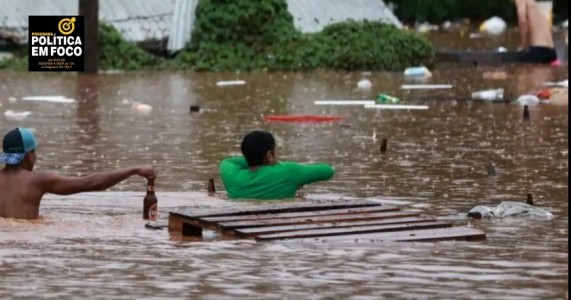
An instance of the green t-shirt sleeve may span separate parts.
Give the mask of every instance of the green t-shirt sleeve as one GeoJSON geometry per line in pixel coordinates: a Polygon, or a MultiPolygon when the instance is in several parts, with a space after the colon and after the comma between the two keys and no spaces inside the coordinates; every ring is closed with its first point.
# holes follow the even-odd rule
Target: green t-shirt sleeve
{"type": "Polygon", "coordinates": [[[220,164],[220,168],[221,170],[230,169],[245,169],[249,168],[249,166],[245,158],[243,157],[231,157],[224,159],[220,164]]]}
{"type": "Polygon", "coordinates": [[[289,163],[294,169],[292,173],[297,179],[299,186],[308,184],[319,181],[324,181],[330,179],[334,176],[335,172],[334,168],[331,165],[323,163],[313,164],[306,164],[308,165],[293,163],[289,163]]]}

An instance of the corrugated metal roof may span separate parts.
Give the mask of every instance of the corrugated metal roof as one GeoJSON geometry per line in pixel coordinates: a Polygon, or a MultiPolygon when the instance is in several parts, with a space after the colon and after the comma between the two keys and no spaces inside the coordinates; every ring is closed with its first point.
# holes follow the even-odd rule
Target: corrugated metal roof
{"type": "Polygon", "coordinates": [[[195,17],[195,10],[199,0],[176,0],[176,4],[174,10],[173,23],[171,28],[167,45],[167,50],[173,53],[184,48],[186,44],[190,39],[193,28],[195,17]]]}
{"type": "Polygon", "coordinates": [[[378,0],[288,0],[288,9],[294,18],[295,25],[300,31],[308,33],[321,31],[325,26],[335,23],[346,21],[350,19],[357,20],[361,20],[380,21],[394,25],[401,29],[402,24],[385,4],[384,1],[378,0]]]}
{"type": "MultiPolygon", "coordinates": [[[[99,11],[100,19],[113,25],[122,33],[127,40],[138,42],[149,40],[167,38],[173,22],[173,15],[175,0],[99,0],[99,11]]],[[[2,7],[0,11],[0,28],[17,33],[20,37],[21,43],[27,44],[28,15],[78,15],[78,0],[2,0],[2,7]]]]}

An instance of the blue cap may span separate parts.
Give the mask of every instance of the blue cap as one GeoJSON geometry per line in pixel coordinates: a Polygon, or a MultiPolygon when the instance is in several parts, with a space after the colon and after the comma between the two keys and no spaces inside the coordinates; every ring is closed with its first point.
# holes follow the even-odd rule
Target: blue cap
{"type": "Polygon", "coordinates": [[[20,164],[23,159],[28,152],[36,149],[37,144],[36,139],[34,135],[29,129],[23,128],[17,128],[5,134],[3,141],[3,153],[0,157],[0,163],[11,165],[15,165],[20,164]]]}

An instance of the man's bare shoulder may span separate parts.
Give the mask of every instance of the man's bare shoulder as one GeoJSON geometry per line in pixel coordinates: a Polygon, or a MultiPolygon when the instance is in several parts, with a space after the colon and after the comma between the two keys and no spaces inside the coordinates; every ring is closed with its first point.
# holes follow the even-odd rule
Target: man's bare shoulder
{"type": "Polygon", "coordinates": [[[60,178],[60,177],[61,176],[54,172],[40,171],[39,172],[33,171],[35,172],[30,172],[29,177],[30,175],[35,182],[44,184],[52,182],[60,178]]]}

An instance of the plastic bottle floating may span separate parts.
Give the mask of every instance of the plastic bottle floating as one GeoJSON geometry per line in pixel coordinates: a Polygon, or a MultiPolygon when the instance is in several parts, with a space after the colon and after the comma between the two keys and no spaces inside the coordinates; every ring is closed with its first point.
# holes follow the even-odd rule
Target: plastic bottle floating
{"type": "Polygon", "coordinates": [[[507,24],[502,18],[495,16],[488,19],[481,24],[479,29],[481,33],[486,33],[484,34],[495,36],[503,34],[506,30],[507,28],[507,24]]]}
{"type": "Polygon", "coordinates": [[[472,98],[473,100],[494,101],[503,100],[504,89],[496,89],[494,90],[479,91],[472,93],[472,98]]]}
{"type": "Polygon", "coordinates": [[[400,102],[400,98],[399,100],[398,98],[385,94],[382,93],[377,96],[376,101],[377,104],[395,104],[400,102]]]}

